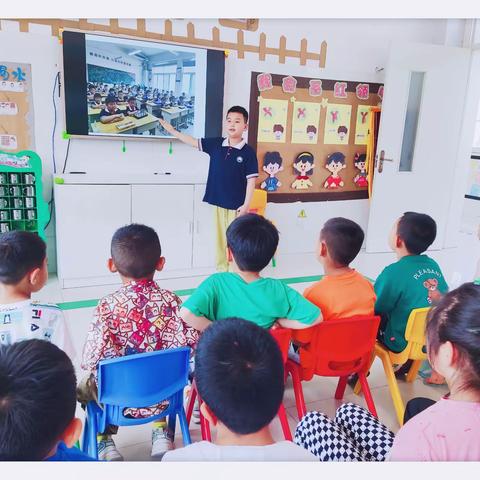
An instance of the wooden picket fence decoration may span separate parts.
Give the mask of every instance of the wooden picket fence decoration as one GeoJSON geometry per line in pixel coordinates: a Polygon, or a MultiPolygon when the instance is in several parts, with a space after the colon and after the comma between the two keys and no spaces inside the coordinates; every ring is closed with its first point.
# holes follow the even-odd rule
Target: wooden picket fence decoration
{"type": "Polygon", "coordinates": [[[195,27],[193,22],[187,23],[187,36],[173,35],[172,28],[172,21],[167,18],[164,22],[164,34],[147,31],[146,19],[136,19],[137,25],[136,29],[123,27],[119,25],[118,19],[110,19],[109,24],[105,25],[90,22],[86,19],[73,20],[61,19],[7,19],[19,22],[19,32],[29,32],[29,24],[49,25],[53,36],[59,36],[63,29],[71,29],[85,31],[94,31],[158,41],[226,50],[236,50],[238,59],[245,59],[245,52],[257,53],[259,61],[265,61],[266,55],[277,56],[279,63],[284,64],[287,58],[298,58],[300,65],[306,65],[308,60],[317,61],[320,68],[325,68],[327,51],[327,41],[322,42],[318,53],[308,51],[306,38],[300,41],[300,50],[287,49],[287,37],[282,35],[279,40],[279,47],[268,47],[266,34],[262,32],[259,36],[259,45],[246,44],[244,40],[244,30],[237,30],[237,43],[220,40],[220,28],[212,27],[211,39],[197,38],[195,34],[195,27]]]}

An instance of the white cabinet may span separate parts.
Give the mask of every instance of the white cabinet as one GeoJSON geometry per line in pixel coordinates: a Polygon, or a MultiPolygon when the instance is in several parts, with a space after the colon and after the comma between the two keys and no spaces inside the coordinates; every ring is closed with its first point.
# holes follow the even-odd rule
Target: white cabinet
{"type": "Polygon", "coordinates": [[[194,190],[194,226],[193,249],[193,268],[210,267],[215,267],[215,262],[216,240],[214,218],[214,207],[204,202],[203,197],[205,193],[205,185],[195,185],[194,190]]]}
{"type": "Polygon", "coordinates": [[[57,261],[59,278],[84,278],[114,275],[109,273],[107,266],[107,261],[110,256],[110,244],[112,236],[116,229],[123,225],[129,224],[131,220],[131,187],[127,185],[55,185],[56,230],[57,246],[57,261]]]}
{"type": "Polygon", "coordinates": [[[194,205],[194,185],[131,185],[132,223],[139,223],[147,225],[155,229],[159,237],[162,249],[162,254],[166,259],[165,272],[175,270],[192,268],[193,219],[194,205]]]}

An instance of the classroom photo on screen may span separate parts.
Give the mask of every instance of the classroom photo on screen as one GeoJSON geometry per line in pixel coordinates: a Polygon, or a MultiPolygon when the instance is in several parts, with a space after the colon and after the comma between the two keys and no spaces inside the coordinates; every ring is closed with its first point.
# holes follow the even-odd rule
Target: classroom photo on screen
{"type": "Polygon", "coordinates": [[[84,100],[88,105],[88,135],[139,135],[170,136],[159,123],[159,119],[165,119],[183,133],[193,135],[196,116],[196,83],[203,80],[197,78],[197,68],[205,62],[205,51],[164,44],[141,42],[96,35],[85,35],[87,87],[84,100]]]}

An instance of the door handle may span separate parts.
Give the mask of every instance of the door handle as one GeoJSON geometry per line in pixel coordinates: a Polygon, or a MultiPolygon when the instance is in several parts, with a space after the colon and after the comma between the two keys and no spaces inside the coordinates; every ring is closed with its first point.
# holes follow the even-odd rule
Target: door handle
{"type": "MultiPolygon", "coordinates": [[[[381,150],[378,165],[378,173],[382,173],[383,171],[383,165],[385,161],[392,162],[394,162],[394,159],[385,158],[385,151],[383,150],[381,150]]],[[[376,162],[377,160],[378,154],[376,157],[376,162]]]]}

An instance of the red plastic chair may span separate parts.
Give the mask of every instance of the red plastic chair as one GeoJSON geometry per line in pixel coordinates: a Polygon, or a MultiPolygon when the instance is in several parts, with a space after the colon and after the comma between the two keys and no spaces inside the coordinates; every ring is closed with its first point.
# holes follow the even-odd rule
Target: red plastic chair
{"type": "Polygon", "coordinates": [[[348,378],[352,374],[357,374],[359,379],[368,408],[373,415],[378,416],[366,377],[370,364],[380,320],[379,316],[363,317],[358,316],[352,318],[327,321],[306,331],[293,331],[293,339],[303,343],[307,343],[309,334],[310,342],[305,346],[300,348],[300,365],[289,359],[287,363],[287,372],[292,378],[299,421],[307,412],[301,382],[310,380],[314,375],[332,377],[340,377],[335,394],[335,399],[341,400],[343,398],[348,378]]]}
{"type": "MultiPolygon", "coordinates": [[[[277,342],[280,348],[285,365],[288,358],[288,351],[292,335],[289,329],[275,328],[270,330],[270,332],[277,342]]],[[[291,432],[289,427],[288,420],[285,408],[282,402],[279,409],[278,414],[285,440],[293,441],[291,432]]],[[[193,380],[191,393],[186,412],[187,424],[189,426],[195,402],[198,396],[199,407],[202,402],[195,383],[193,380]]],[[[211,432],[208,420],[203,416],[200,409],[200,421],[202,440],[211,441],[211,432]]]]}

